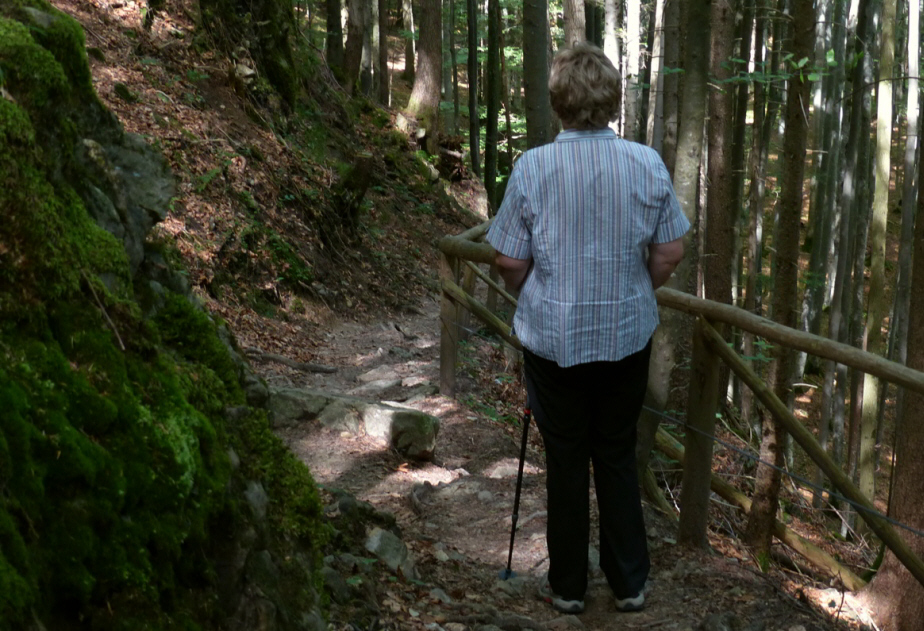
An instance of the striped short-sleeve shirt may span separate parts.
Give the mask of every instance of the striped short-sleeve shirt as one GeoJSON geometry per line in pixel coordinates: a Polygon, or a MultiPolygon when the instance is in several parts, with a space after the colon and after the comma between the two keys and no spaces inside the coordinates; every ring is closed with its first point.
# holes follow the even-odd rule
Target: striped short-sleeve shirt
{"type": "Polygon", "coordinates": [[[528,151],[515,163],[503,202],[486,237],[498,252],[512,258],[535,261],[522,289],[513,324],[518,338],[529,351],[565,367],[596,361],[616,361],[644,348],[659,323],[657,306],[646,261],[647,246],[652,243],[666,243],[682,237],[690,226],[675,197],[668,173],[659,155],[649,147],[618,138],[610,128],[594,130],[565,130],[551,143],[528,151]]]}

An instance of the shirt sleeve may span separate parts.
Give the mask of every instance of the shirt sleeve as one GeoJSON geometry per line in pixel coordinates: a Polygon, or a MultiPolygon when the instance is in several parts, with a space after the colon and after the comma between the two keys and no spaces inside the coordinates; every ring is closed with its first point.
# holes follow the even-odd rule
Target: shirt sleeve
{"type": "Polygon", "coordinates": [[[511,258],[525,260],[531,258],[531,232],[526,219],[528,206],[522,181],[523,176],[520,161],[514,167],[508,183],[503,201],[494,219],[486,237],[488,242],[500,253],[511,258]]]}
{"type": "Polygon", "coordinates": [[[692,225],[684,214],[676,197],[666,170],[662,163],[660,167],[664,181],[664,193],[662,197],[659,221],[652,239],[652,243],[667,243],[683,237],[692,225]]]}

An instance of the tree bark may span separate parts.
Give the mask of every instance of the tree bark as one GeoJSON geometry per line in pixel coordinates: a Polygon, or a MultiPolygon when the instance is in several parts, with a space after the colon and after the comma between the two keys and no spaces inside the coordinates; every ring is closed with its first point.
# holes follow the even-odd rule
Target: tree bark
{"type": "MultiPolygon", "coordinates": [[[[870,278],[867,317],[864,335],[868,352],[879,354],[882,349],[882,327],[888,308],[886,294],[885,269],[889,187],[891,177],[892,101],[892,81],[894,54],[894,34],[896,7],[896,0],[885,0],[882,7],[879,88],[877,100],[876,151],[875,185],[869,234],[870,260],[870,278]]],[[[871,375],[865,375],[858,465],[860,490],[870,497],[874,497],[875,485],[876,446],[879,395],[879,380],[871,375]]]]}
{"type": "MultiPolygon", "coordinates": [[[[838,259],[844,257],[838,255],[834,242],[840,242],[844,221],[849,225],[849,217],[835,204],[839,171],[843,155],[842,113],[845,71],[843,63],[838,63],[831,75],[830,89],[825,95],[825,115],[824,146],[830,151],[823,158],[821,166],[824,172],[819,179],[825,190],[821,196],[824,200],[824,215],[831,219],[831,238],[824,262],[827,281],[824,295],[830,295],[841,280],[838,276],[838,259]]],[[[824,449],[828,449],[834,429],[833,423],[834,365],[826,362],[822,390],[821,416],[823,420],[819,429],[819,441],[824,449]]],[[[832,25],[831,42],[835,60],[844,58],[846,43],[846,31],[844,3],[835,1],[832,25]]],[[[822,504],[822,489],[816,489],[813,493],[813,506],[820,508],[822,504]]],[[[824,480],[820,468],[815,473],[816,486],[822,487],[824,480]]],[[[835,303],[832,296],[832,306],[829,326],[833,321],[835,303]]],[[[808,330],[812,329],[811,316],[807,318],[808,330]]],[[[821,312],[821,305],[816,303],[815,307],[821,312]]],[[[831,339],[837,339],[837,335],[833,334],[831,339]]],[[[841,311],[837,307],[838,317],[841,311]]]]}
{"type": "Polygon", "coordinates": [[[327,27],[325,56],[328,65],[337,79],[342,80],[343,67],[344,63],[343,32],[341,18],[341,5],[340,0],[326,0],[325,4],[327,27]]]}
{"type": "MultiPolygon", "coordinates": [[[[797,323],[796,314],[801,212],[803,195],[803,179],[805,167],[807,106],[809,102],[809,84],[806,73],[796,69],[790,80],[786,103],[782,183],[779,205],[779,225],[777,247],[778,267],[774,287],[773,320],[785,326],[795,327],[797,323]]],[[[765,564],[768,560],[781,480],[779,470],[760,463],[757,469],[753,504],[746,530],[746,539],[754,549],[759,563],[765,564]]],[[[814,34],[814,8],[811,0],[793,0],[792,40],[788,49],[797,65],[803,59],[809,60],[812,53],[814,34]]],[[[788,401],[790,385],[789,381],[794,354],[790,349],[775,347],[767,382],[780,400],[788,401]]],[[[761,460],[778,466],[782,464],[784,430],[776,420],[763,426],[760,452],[761,460]]]]}
{"type": "Polygon", "coordinates": [[[663,133],[661,154],[669,173],[673,178],[677,152],[678,130],[678,115],[680,107],[680,73],[676,72],[680,66],[680,43],[681,39],[680,18],[680,0],[664,0],[664,10],[662,42],[663,58],[659,74],[659,82],[662,86],[663,115],[663,133]]]}
{"type": "Polygon", "coordinates": [[[469,112],[469,129],[471,161],[473,173],[477,176],[481,177],[480,158],[480,132],[478,98],[478,34],[477,30],[478,18],[478,9],[476,0],[467,0],[468,20],[468,72],[469,94],[468,102],[469,112]]]}
{"type": "Polygon", "coordinates": [[[500,29],[500,13],[499,0],[488,0],[488,25],[486,93],[485,97],[487,108],[485,154],[485,184],[489,206],[489,215],[493,216],[496,212],[498,207],[497,191],[498,141],[498,122],[501,80],[499,27],[500,29]]]}
{"type": "MultiPolygon", "coordinates": [[[[691,38],[685,52],[684,67],[684,91],[677,148],[677,158],[673,176],[674,190],[684,214],[693,226],[697,226],[697,209],[699,170],[703,148],[708,62],[709,5],[705,3],[692,3],[684,25],[685,31],[697,34],[691,38]]],[[[645,406],[659,412],[666,409],[669,402],[672,373],[679,355],[680,340],[689,339],[689,322],[673,310],[660,310],[661,323],[654,333],[645,406]]],[[[666,286],[683,291],[689,291],[692,285],[695,266],[694,230],[690,230],[684,238],[686,255],[677,268],[666,286]]],[[[660,420],[659,414],[643,411],[638,426],[637,461],[642,472],[646,466],[660,420]]]]}
{"type": "Polygon", "coordinates": [[[421,0],[420,23],[419,62],[414,83],[407,108],[407,113],[421,121],[426,129],[430,144],[427,150],[432,154],[436,154],[437,141],[440,129],[439,118],[439,111],[441,80],[441,8],[440,0],[421,0]]]}
{"type": "MultiPolygon", "coordinates": [[[[875,607],[881,628],[897,631],[916,631],[924,618],[924,586],[913,578],[908,571],[891,552],[887,552],[880,570],[867,589],[866,594],[875,607]]],[[[920,501],[924,493],[924,422],[905,422],[896,428],[896,453],[894,489],[890,502],[890,515],[895,519],[918,529],[924,529],[924,502],[920,501]]],[[[924,371],[924,282],[910,283],[910,315],[908,339],[908,367],[924,371]]],[[[914,233],[914,258],[912,278],[924,279],[924,221],[918,221],[914,233]]],[[[907,392],[903,401],[903,419],[920,419],[924,414],[924,394],[907,392]]],[[[902,533],[908,544],[919,556],[924,554],[924,538],[910,533],[902,533]]],[[[919,217],[924,200],[919,197],[916,207],[919,217]]],[[[924,175],[924,161],[920,161],[918,177],[924,175]]]]}
{"type": "Polygon", "coordinates": [[[663,58],[664,38],[664,8],[665,0],[655,0],[655,9],[653,19],[652,47],[649,68],[649,78],[648,82],[650,86],[645,138],[648,145],[663,155],[662,151],[664,130],[664,101],[663,96],[664,78],[661,72],[663,58]]]}
{"type": "Polygon", "coordinates": [[[586,28],[585,5],[584,0],[563,0],[563,22],[565,37],[565,46],[570,46],[578,42],[583,42],[586,38],[586,28]]]}
{"type": "Polygon", "coordinates": [[[377,98],[379,103],[386,107],[390,105],[390,82],[388,36],[388,0],[377,0],[378,12],[378,60],[376,72],[376,78],[377,98]]]}
{"type": "Polygon", "coordinates": [[[415,78],[415,59],[416,51],[415,26],[412,0],[401,0],[402,17],[404,30],[405,42],[405,68],[402,76],[406,81],[413,82],[415,78]]]}
{"type": "MultiPolygon", "coordinates": [[[[908,50],[908,82],[906,111],[907,115],[906,142],[903,172],[904,176],[902,200],[902,223],[899,254],[898,276],[894,310],[894,323],[890,328],[890,334],[895,338],[893,360],[904,364],[907,358],[908,328],[912,264],[912,255],[914,247],[914,228],[916,201],[918,196],[917,172],[915,168],[919,144],[919,104],[918,89],[920,26],[920,8],[917,2],[909,3],[907,46],[908,50]]],[[[896,424],[901,424],[903,416],[903,391],[899,390],[897,398],[896,413],[896,424]]]]}
{"type": "Polygon", "coordinates": [[[625,120],[624,137],[633,141],[639,141],[639,100],[641,92],[639,88],[639,77],[640,61],[641,5],[640,0],[626,0],[625,42],[626,52],[625,74],[624,79],[626,87],[623,99],[625,120]]]}
{"type": "Polygon", "coordinates": [[[549,72],[548,44],[549,38],[548,5],[547,0],[523,0],[523,66],[527,136],[527,147],[532,148],[548,143],[551,139],[552,113],[548,88],[549,72]]]}

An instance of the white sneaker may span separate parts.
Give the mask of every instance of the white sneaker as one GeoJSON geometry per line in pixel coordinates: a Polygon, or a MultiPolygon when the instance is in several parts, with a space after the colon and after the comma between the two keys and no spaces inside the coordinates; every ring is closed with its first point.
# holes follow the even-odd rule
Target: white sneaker
{"type": "Polygon", "coordinates": [[[584,612],[585,605],[583,600],[568,600],[564,599],[553,592],[546,574],[542,581],[538,589],[539,596],[546,602],[552,605],[553,609],[562,613],[578,614],[584,612]]]}
{"type": "Polygon", "coordinates": [[[634,612],[644,610],[645,600],[644,590],[638,594],[636,596],[622,599],[616,597],[615,602],[617,610],[621,612],[634,612]]]}

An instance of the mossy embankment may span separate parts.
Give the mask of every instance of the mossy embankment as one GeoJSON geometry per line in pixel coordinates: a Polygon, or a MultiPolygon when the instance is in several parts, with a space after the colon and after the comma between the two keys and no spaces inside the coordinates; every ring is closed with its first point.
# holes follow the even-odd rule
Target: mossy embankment
{"type": "Polygon", "coordinates": [[[0,2],[0,511],[0,628],[108,629],[169,628],[234,628],[226,622],[235,615],[244,625],[251,611],[272,609],[278,628],[309,628],[318,617],[317,553],[326,533],[312,477],[273,436],[259,403],[259,383],[245,390],[247,369],[218,325],[190,299],[182,278],[165,266],[166,258],[144,238],[151,226],[165,215],[170,196],[169,174],[161,159],[137,138],[129,138],[98,100],[91,85],[82,32],[77,23],[41,0],[0,2]],[[260,583],[259,598],[247,595],[247,586],[260,583]]]}

